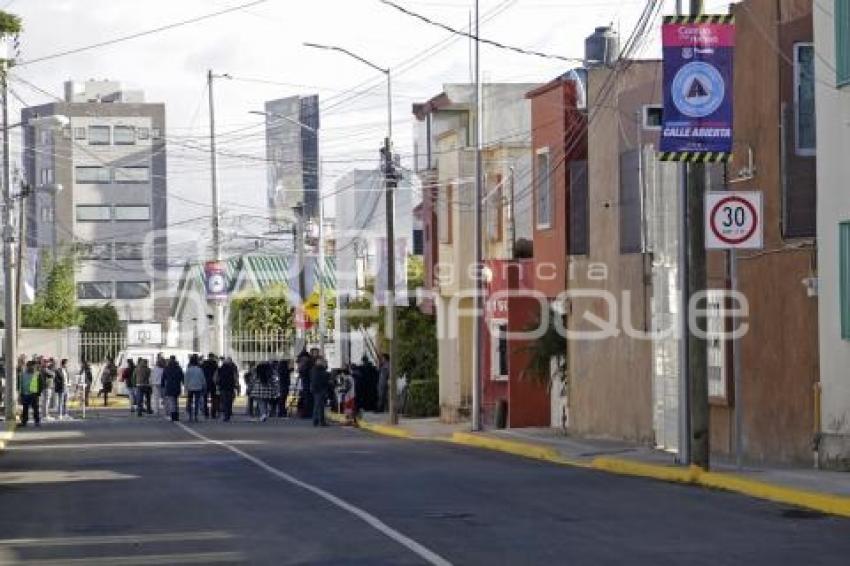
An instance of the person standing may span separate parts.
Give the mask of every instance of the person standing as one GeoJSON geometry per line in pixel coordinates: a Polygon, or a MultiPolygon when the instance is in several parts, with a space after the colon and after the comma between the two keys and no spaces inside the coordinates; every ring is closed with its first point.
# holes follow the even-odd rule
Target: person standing
{"type": "Polygon", "coordinates": [[[277,408],[279,418],[288,416],[287,414],[289,390],[291,385],[290,368],[290,360],[280,360],[277,365],[277,372],[279,380],[279,386],[280,396],[277,408]]]}
{"type": "Polygon", "coordinates": [[[330,376],[327,369],[327,362],[320,354],[316,359],[311,371],[310,382],[311,391],[313,398],[313,412],[312,414],[313,426],[326,426],[325,415],[325,407],[327,394],[330,383],[330,376]]]}
{"type": "Polygon", "coordinates": [[[40,378],[42,382],[42,386],[39,399],[40,405],[40,416],[49,421],[54,419],[49,415],[49,409],[54,396],[54,386],[55,370],[52,359],[45,358],[41,358],[40,378]]]}
{"type": "Polygon", "coordinates": [[[215,354],[209,353],[208,358],[202,362],[201,367],[205,376],[206,384],[205,395],[203,409],[205,417],[216,419],[219,411],[219,396],[215,384],[215,376],[216,372],[219,368],[218,362],[215,354]]]}
{"type": "Polygon", "coordinates": [[[56,371],[54,377],[54,392],[56,400],[57,419],[64,420],[68,419],[67,410],[67,402],[68,390],[70,386],[70,378],[67,366],[68,359],[62,359],[59,367],[56,371]]]}
{"type": "Polygon", "coordinates": [[[82,378],[83,394],[83,402],[85,407],[89,407],[89,399],[93,380],[93,376],[90,364],[84,359],[81,362],[80,373],[77,375],[82,378]]]}
{"type": "Polygon", "coordinates": [[[152,372],[151,380],[152,382],[152,402],[157,416],[161,415],[163,408],[163,376],[166,363],[164,358],[161,353],[158,353],[152,372]]]}
{"type": "Polygon", "coordinates": [[[135,379],[136,379],[135,373],[136,365],[132,359],[127,359],[127,367],[121,370],[120,381],[124,383],[127,392],[130,414],[133,415],[137,401],[137,391],[135,379]]]}
{"type": "Polygon", "coordinates": [[[226,423],[231,420],[233,406],[238,380],[238,370],[230,357],[226,357],[223,363],[216,373],[215,379],[220,401],[223,419],[226,423]]]}
{"type": "Polygon", "coordinates": [[[144,411],[149,415],[153,413],[151,406],[152,387],[151,382],[151,371],[148,364],[148,360],[143,358],[139,358],[139,362],[135,371],[135,381],[137,388],[137,416],[141,417],[144,411]]]}
{"type": "Polygon", "coordinates": [[[166,411],[170,413],[171,421],[179,421],[179,400],[184,380],[184,373],[177,361],[175,356],[171,356],[166,366],[163,371],[163,390],[166,402],[166,411]]]}
{"type": "Polygon", "coordinates": [[[313,357],[305,351],[300,352],[297,359],[298,376],[300,383],[298,410],[302,413],[298,416],[306,418],[313,413],[312,409],[311,374],[314,363],[313,357]]]}
{"type": "Polygon", "coordinates": [[[190,358],[188,367],[185,375],[186,387],[189,399],[187,404],[188,410],[189,421],[198,422],[200,413],[201,413],[206,389],[206,382],[204,373],[199,364],[199,358],[197,354],[193,354],[190,358]]]}
{"type": "Polygon", "coordinates": [[[381,356],[381,364],[379,369],[378,388],[378,403],[377,412],[386,412],[388,408],[389,379],[390,367],[390,355],[384,352],[381,356]]]}
{"type": "Polygon", "coordinates": [[[246,385],[246,395],[247,399],[246,406],[247,408],[246,413],[248,417],[253,417],[255,412],[255,403],[254,388],[256,381],[256,367],[254,362],[249,362],[248,368],[243,377],[246,385]]]}
{"type": "Polygon", "coordinates": [[[114,382],[117,376],[117,368],[111,360],[106,360],[106,361],[100,376],[101,382],[101,390],[99,395],[102,394],[104,399],[103,407],[108,406],[108,396],[112,391],[114,382]]]}
{"type": "Polygon", "coordinates": [[[270,363],[266,362],[262,362],[256,366],[256,377],[253,386],[253,395],[256,401],[258,416],[258,421],[265,422],[268,418],[270,414],[273,399],[279,394],[278,390],[279,386],[275,378],[273,369],[270,363]]]}
{"type": "Polygon", "coordinates": [[[36,367],[35,361],[31,360],[26,362],[19,384],[22,409],[21,422],[20,426],[24,427],[28,425],[30,408],[32,409],[34,422],[36,426],[40,426],[39,397],[42,390],[41,388],[40,369],[36,367]]]}

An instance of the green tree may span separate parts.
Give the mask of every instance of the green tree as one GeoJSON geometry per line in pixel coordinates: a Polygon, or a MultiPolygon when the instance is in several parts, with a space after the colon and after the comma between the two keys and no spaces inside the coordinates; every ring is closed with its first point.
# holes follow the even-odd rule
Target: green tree
{"type": "Polygon", "coordinates": [[[48,264],[48,275],[46,284],[43,289],[39,290],[32,305],[25,305],[22,309],[22,326],[33,328],[63,328],[80,325],[82,318],[81,314],[76,305],[76,297],[74,277],[74,268],[75,264],[73,256],[67,256],[48,264]]]}
{"type": "Polygon", "coordinates": [[[117,310],[113,305],[108,304],[101,306],[87,306],[79,308],[82,319],[81,330],[84,332],[101,333],[120,332],[122,327],[117,310]]]}
{"type": "Polygon", "coordinates": [[[282,332],[287,331],[293,327],[294,317],[293,309],[288,300],[285,287],[279,284],[262,293],[255,292],[244,294],[233,299],[230,306],[230,327],[236,332],[282,332]]]}
{"type": "Polygon", "coordinates": [[[22,23],[20,17],[14,14],[0,10],[0,36],[11,35],[18,35],[22,30],[22,23]]]}
{"type": "MultiPolygon", "coordinates": [[[[396,340],[397,366],[399,375],[406,375],[409,380],[437,380],[438,354],[435,319],[421,312],[414,302],[415,292],[424,285],[424,265],[420,257],[410,257],[407,262],[407,281],[411,299],[409,306],[396,308],[396,340]]],[[[352,301],[348,304],[348,309],[361,311],[355,316],[348,316],[350,327],[366,329],[376,325],[378,329],[378,342],[382,351],[387,351],[385,324],[385,307],[374,309],[370,292],[366,297],[352,301]]],[[[367,288],[371,292],[374,287],[371,283],[367,288]]]]}
{"type": "MultiPolygon", "coordinates": [[[[565,383],[567,378],[567,341],[555,325],[556,317],[561,316],[550,307],[547,327],[545,333],[539,338],[526,345],[517,347],[514,351],[528,354],[526,366],[521,373],[521,377],[548,386],[555,380],[560,380],[565,383]],[[554,359],[556,363],[555,367],[551,366],[554,359]]],[[[526,331],[532,331],[540,327],[540,315],[535,322],[528,327],[526,331]]]]}

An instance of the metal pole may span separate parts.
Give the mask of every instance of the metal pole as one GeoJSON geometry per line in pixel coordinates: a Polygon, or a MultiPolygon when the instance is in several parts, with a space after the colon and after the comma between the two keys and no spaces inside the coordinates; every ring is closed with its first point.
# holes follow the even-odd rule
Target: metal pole
{"type": "MultiPolygon", "coordinates": [[[[30,188],[22,185],[21,189],[19,209],[19,215],[17,260],[16,262],[19,268],[16,272],[16,288],[15,295],[17,299],[16,310],[16,346],[20,348],[20,330],[22,322],[22,295],[21,291],[25,257],[26,239],[26,210],[28,198],[30,195],[30,188]]],[[[53,259],[55,262],[55,246],[53,252],[53,259]]]]}
{"type": "MultiPolygon", "coordinates": [[[[213,252],[215,260],[219,262],[223,261],[220,236],[220,198],[217,183],[217,162],[215,132],[214,90],[213,86],[214,76],[212,70],[208,70],[207,80],[208,84],[210,128],[210,142],[212,209],[213,252]]],[[[215,304],[215,318],[214,331],[215,343],[218,355],[224,355],[224,317],[225,305],[223,300],[217,300],[215,304]]]]}
{"type": "Polygon", "coordinates": [[[475,19],[475,47],[474,51],[476,116],[475,155],[474,227],[475,241],[475,286],[473,328],[472,393],[472,420],[471,427],[474,432],[482,429],[481,416],[481,383],[482,327],[483,321],[481,316],[482,304],[481,296],[482,286],[481,278],[483,255],[481,231],[482,225],[482,209],[481,211],[483,189],[482,176],[483,172],[481,151],[483,130],[481,80],[480,65],[479,16],[479,0],[476,0],[474,13],[475,19]]]}
{"type": "Polygon", "coordinates": [[[319,323],[318,325],[320,337],[320,349],[322,356],[325,356],[326,309],[325,308],[325,288],[324,284],[325,266],[325,253],[323,201],[320,193],[319,200],[319,245],[318,256],[319,268],[318,272],[319,296],[319,323]]]}
{"type": "Polygon", "coordinates": [[[3,138],[3,184],[5,205],[3,235],[5,304],[4,333],[5,381],[4,401],[5,407],[5,419],[7,428],[14,426],[16,415],[17,348],[17,335],[15,281],[15,239],[13,234],[14,210],[11,190],[9,142],[7,63],[3,63],[3,67],[0,71],[0,94],[2,98],[3,138]]]}
{"type": "MultiPolygon", "coordinates": [[[[690,403],[689,392],[690,388],[688,356],[688,280],[687,249],[686,244],[688,237],[688,198],[687,165],[677,164],[680,187],[680,228],[678,241],[678,280],[680,292],[679,309],[679,371],[680,375],[679,384],[679,412],[678,458],[680,463],[684,465],[690,464],[690,403]]],[[[683,0],[676,0],[676,15],[684,15],[683,0]]]]}
{"type": "Polygon", "coordinates": [[[297,336],[302,339],[304,349],[307,349],[305,324],[303,307],[306,297],[306,280],[304,268],[305,261],[304,254],[304,207],[303,203],[299,203],[292,208],[296,215],[296,236],[295,241],[298,266],[298,288],[301,311],[302,318],[300,328],[297,329],[297,336]]]}
{"type": "MultiPolygon", "coordinates": [[[[733,357],[734,391],[735,446],[736,464],[739,470],[743,468],[743,404],[742,387],[741,346],[742,340],[739,338],[733,341],[733,357]]],[[[738,292],[738,280],[737,251],[733,248],[729,252],[730,270],[730,286],[733,292],[738,292]]],[[[738,322],[735,307],[732,310],[732,331],[736,332],[738,322]]]]}

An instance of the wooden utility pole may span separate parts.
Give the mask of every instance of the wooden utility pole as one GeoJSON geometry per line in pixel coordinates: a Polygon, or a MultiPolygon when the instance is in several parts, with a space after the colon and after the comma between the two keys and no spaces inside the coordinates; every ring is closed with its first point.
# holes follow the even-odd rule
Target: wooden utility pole
{"type": "MultiPolygon", "coordinates": [[[[709,413],[707,363],[707,343],[705,339],[706,323],[705,318],[699,318],[694,321],[702,332],[696,332],[698,328],[688,328],[687,334],[688,391],[690,415],[690,463],[707,470],[710,464],[709,413]]],[[[688,165],[686,210],[687,232],[686,252],[687,256],[687,294],[691,307],[703,307],[703,304],[692,305],[691,301],[694,296],[705,291],[707,287],[706,253],[704,235],[706,172],[704,164],[695,162],[688,165]]],[[[699,16],[703,10],[703,0],[690,0],[690,12],[692,16],[699,16]]]]}

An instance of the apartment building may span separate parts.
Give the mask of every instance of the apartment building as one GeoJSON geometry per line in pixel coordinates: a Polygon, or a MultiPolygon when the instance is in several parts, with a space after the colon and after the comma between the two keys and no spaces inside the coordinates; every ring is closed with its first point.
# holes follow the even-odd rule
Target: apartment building
{"type": "Polygon", "coordinates": [[[78,305],[113,304],[123,321],[164,321],[168,315],[168,300],[165,294],[167,270],[167,234],[165,108],[163,103],[145,103],[143,91],[125,89],[120,82],[91,80],[84,82],[65,82],[65,100],[22,109],[24,140],[24,175],[34,194],[27,201],[28,216],[27,243],[30,249],[38,249],[41,255],[57,257],[73,251],[77,255],[76,286],[78,305]],[[27,126],[33,119],[60,115],[69,119],[68,125],[60,130],[27,126]]]}

